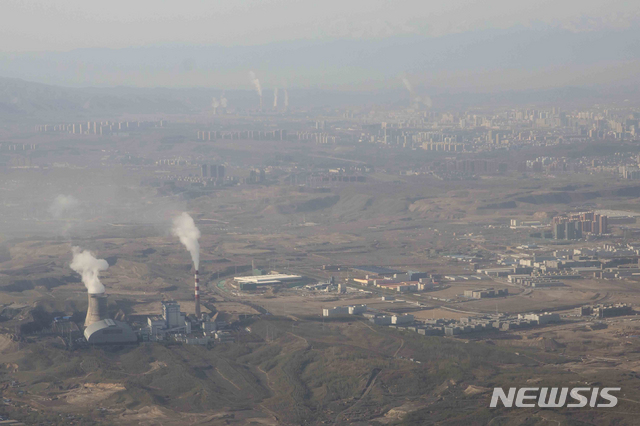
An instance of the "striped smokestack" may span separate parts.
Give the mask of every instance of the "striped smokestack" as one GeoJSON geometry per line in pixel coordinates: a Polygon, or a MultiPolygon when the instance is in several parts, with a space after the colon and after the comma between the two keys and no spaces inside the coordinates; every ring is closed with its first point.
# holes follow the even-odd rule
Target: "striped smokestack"
{"type": "Polygon", "coordinates": [[[195,272],[195,314],[198,319],[201,317],[200,307],[199,294],[199,272],[197,269],[195,272]]]}

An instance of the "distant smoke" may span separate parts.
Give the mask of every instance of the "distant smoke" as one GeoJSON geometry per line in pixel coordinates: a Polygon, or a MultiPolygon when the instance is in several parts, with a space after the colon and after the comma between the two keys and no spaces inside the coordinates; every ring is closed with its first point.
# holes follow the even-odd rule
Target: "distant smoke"
{"type": "Polygon", "coordinates": [[[199,270],[199,248],[200,248],[198,240],[201,235],[192,218],[188,213],[184,212],[173,220],[173,227],[172,231],[175,236],[179,237],[181,243],[186,247],[190,254],[196,270],[199,270]]]}
{"type": "Polygon", "coordinates": [[[71,195],[58,195],[48,209],[51,215],[56,218],[59,218],[68,213],[76,209],[80,204],[79,200],[71,195]]]}
{"type": "Polygon", "coordinates": [[[420,104],[423,104],[429,108],[433,107],[432,106],[432,101],[430,97],[426,95],[423,97],[417,96],[412,85],[406,77],[402,77],[402,81],[405,87],[409,92],[411,97],[412,103],[413,101],[415,107],[419,107],[420,104]]]}
{"type": "Polygon", "coordinates": [[[98,276],[100,271],[106,270],[109,266],[107,261],[103,259],[96,259],[91,252],[87,251],[88,250],[83,251],[78,247],[72,247],[73,259],[70,265],[71,269],[78,273],[82,276],[82,280],[87,289],[90,294],[97,294],[105,292],[105,287],[100,281],[98,276]]]}
{"type": "Polygon", "coordinates": [[[221,107],[226,109],[227,107],[227,97],[226,99],[225,95],[224,91],[223,91],[220,98],[220,105],[221,107]]]}
{"type": "Polygon", "coordinates": [[[262,88],[259,79],[258,79],[253,71],[250,71],[249,74],[250,79],[258,95],[262,98],[262,88]]]}
{"type": "Polygon", "coordinates": [[[278,89],[276,86],[274,89],[274,103],[273,105],[274,109],[277,108],[278,100],[278,89]]]}
{"type": "Polygon", "coordinates": [[[284,104],[285,108],[289,106],[289,101],[288,90],[286,89],[284,89],[284,104]]]}
{"type": "Polygon", "coordinates": [[[403,76],[402,81],[405,87],[409,92],[411,95],[412,99],[415,98],[415,94],[413,88],[413,87],[406,77],[404,77],[403,76]]]}
{"type": "Polygon", "coordinates": [[[220,103],[217,98],[214,97],[212,101],[212,107],[215,111],[220,105],[220,103]]]}

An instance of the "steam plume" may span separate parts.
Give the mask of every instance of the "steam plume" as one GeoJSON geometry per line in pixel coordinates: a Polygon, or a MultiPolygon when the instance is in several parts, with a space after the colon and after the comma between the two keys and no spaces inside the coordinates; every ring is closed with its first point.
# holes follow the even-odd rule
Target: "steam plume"
{"type": "Polygon", "coordinates": [[[405,76],[404,78],[403,76],[402,81],[405,87],[409,92],[413,100],[414,97],[415,99],[415,93],[411,84],[405,76]]]}
{"type": "Polygon", "coordinates": [[[173,227],[172,231],[175,236],[179,237],[181,243],[186,247],[190,254],[196,270],[199,270],[199,248],[200,248],[198,240],[201,235],[192,218],[188,213],[184,212],[173,220],[173,227]]]}
{"type": "Polygon", "coordinates": [[[275,110],[277,108],[278,100],[278,89],[276,86],[274,89],[274,102],[273,106],[275,110]]]}
{"type": "Polygon", "coordinates": [[[402,81],[405,87],[410,93],[411,99],[416,107],[423,104],[429,108],[433,107],[432,106],[432,102],[431,98],[427,95],[423,97],[417,96],[412,85],[406,77],[402,77],[402,81]]]}
{"type": "Polygon", "coordinates": [[[87,251],[88,250],[83,251],[78,247],[72,247],[73,259],[70,265],[71,269],[78,273],[82,276],[82,280],[87,289],[90,294],[97,294],[105,292],[105,287],[100,281],[98,276],[100,271],[106,270],[109,266],[107,261],[103,259],[96,259],[91,252],[87,251]]]}
{"type": "Polygon", "coordinates": [[[258,95],[262,98],[262,88],[259,80],[256,76],[256,74],[252,71],[250,71],[249,74],[250,79],[258,95]]]}
{"type": "Polygon", "coordinates": [[[60,218],[65,214],[77,208],[80,204],[79,200],[71,195],[63,195],[61,194],[56,197],[53,202],[50,206],[48,210],[52,216],[56,218],[60,218]]]}

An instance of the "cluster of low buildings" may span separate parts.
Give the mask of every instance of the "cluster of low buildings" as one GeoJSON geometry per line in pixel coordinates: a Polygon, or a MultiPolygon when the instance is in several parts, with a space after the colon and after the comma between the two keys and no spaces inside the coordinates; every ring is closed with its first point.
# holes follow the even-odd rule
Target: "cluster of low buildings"
{"type": "Polygon", "coordinates": [[[504,331],[522,329],[561,321],[558,313],[527,314],[510,317],[500,314],[469,318],[463,318],[459,320],[447,319],[424,319],[416,321],[413,315],[409,314],[401,315],[386,315],[370,313],[364,315],[372,323],[376,325],[384,325],[403,330],[414,331],[421,335],[438,336],[452,336],[492,330],[497,331],[504,331]]]}
{"type": "Polygon", "coordinates": [[[374,266],[368,267],[361,267],[351,268],[356,271],[369,272],[362,278],[354,278],[353,281],[364,286],[371,286],[386,290],[402,293],[430,290],[435,288],[439,283],[434,275],[429,273],[411,271],[403,272],[374,266]]]}
{"type": "Polygon", "coordinates": [[[478,270],[478,272],[494,278],[506,278],[510,283],[520,285],[524,287],[555,287],[564,285],[564,281],[583,278],[616,279],[635,277],[640,277],[640,265],[639,261],[640,245],[629,244],[625,245],[618,245],[606,244],[600,247],[590,248],[578,248],[558,250],[544,254],[537,253],[533,254],[523,253],[505,256],[497,262],[503,266],[478,270]]]}
{"type": "Polygon", "coordinates": [[[498,331],[518,330],[540,325],[559,322],[561,319],[559,313],[538,313],[520,314],[516,316],[507,316],[503,314],[487,315],[477,317],[463,318],[459,320],[447,319],[423,319],[417,320],[413,314],[388,314],[369,312],[366,305],[354,305],[329,308],[323,309],[323,317],[334,317],[348,315],[361,315],[374,325],[387,326],[394,328],[413,331],[423,335],[438,336],[451,336],[491,330],[498,331]]]}
{"type": "Polygon", "coordinates": [[[398,315],[387,315],[375,314],[371,313],[373,314],[364,315],[370,322],[376,325],[405,325],[412,324],[415,320],[414,316],[410,314],[398,315]]]}

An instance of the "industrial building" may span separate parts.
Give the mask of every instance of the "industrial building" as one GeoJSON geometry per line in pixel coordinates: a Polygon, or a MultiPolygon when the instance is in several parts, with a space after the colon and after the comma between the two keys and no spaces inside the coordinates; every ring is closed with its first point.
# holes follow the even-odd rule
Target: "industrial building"
{"type": "Polygon", "coordinates": [[[84,336],[89,344],[119,344],[136,343],[138,340],[137,336],[133,331],[128,324],[110,319],[105,319],[91,323],[84,331],[84,336]]]}
{"type": "Polygon", "coordinates": [[[484,288],[486,289],[472,290],[464,290],[464,296],[475,299],[479,299],[493,297],[500,297],[508,295],[508,289],[498,289],[498,290],[491,288],[484,288]]]}
{"type": "Polygon", "coordinates": [[[574,315],[581,316],[594,316],[598,318],[606,318],[619,316],[632,315],[634,314],[634,310],[630,305],[624,304],[615,304],[611,305],[582,306],[574,309],[574,315]]]}
{"type": "Polygon", "coordinates": [[[167,333],[180,333],[189,334],[191,331],[191,323],[186,316],[186,314],[180,311],[180,305],[175,301],[162,301],[162,308],[163,312],[162,317],[148,317],[148,326],[151,335],[155,335],[167,333]]]}
{"type": "Polygon", "coordinates": [[[526,315],[519,314],[518,317],[519,320],[526,320],[531,322],[535,322],[536,324],[541,325],[560,321],[560,314],[546,312],[541,314],[524,314],[526,315]]]}
{"type": "Polygon", "coordinates": [[[410,314],[406,314],[404,315],[399,315],[401,316],[395,315],[391,316],[391,323],[396,325],[403,324],[408,324],[413,322],[414,320],[414,316],[410,314]]]}
{"type": "Polygon", "coordinates": [[[323,316],[325,317],[329,317],[349,314],[349,308],[346,306],[342,307],[324,308],[323,311],[323,316]]]}
{"type": "Polygon", "coordinates": [[[348,311],[350,315],[354,315],[361,314],[367,311],[367,305],[363,304],[360,305],[348,306],[348,311]]]}
{"type": "MultiPolygon", "coordinates": [[[[190,318],[183,312],[181,312],[179,303],[175,301],[162,301],[162,316],[151,316],[147,318],[147,326],[150,339],[159,339],[168,334],[175,335],[190,335],[196,326],[204,335],[214,333],[217,329],[216,322],[206,313],[202,313],[200,318],[190,318]]],[[[189,341],[182,339],[182,342],[198,344],[203,342],[189,341]]]]}
{"type": "Polygon", "coordinates": [[[613,305],[599,305],[593,308],[593,315],[599,318],[606,318],[611,317],[628,315],[632,315],[634,312],[631,306],[624,304],[617,304],[613,305]]]}
{"type": "Polygon", "coordinates": [[[362,304],[362,305],[345,306],[329,308],[323,308],[323,317],[330,317],[342,315],[355,315],[362,314],[367,312],[367,305],[362,304]]]}
{"type": "Polygon", "coordinates": [[[299,275],[277,274],[268,274],[266,275],[245,276],[239,277],[234,277],[234,281],[239,284],[243,288],[242,286],[248,284],[255,284],[257,288],[257,286],[273,285],[287,283],[291,283],[299,281],[303,278],[299,275]]]}

